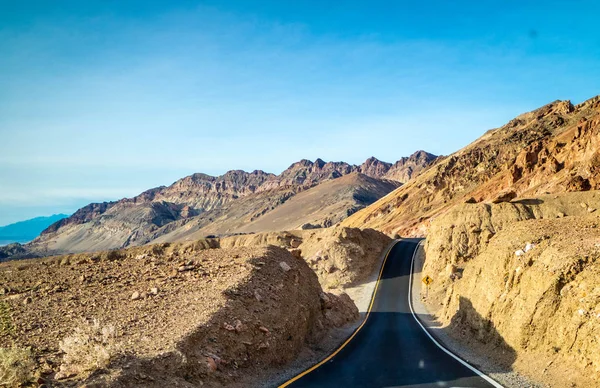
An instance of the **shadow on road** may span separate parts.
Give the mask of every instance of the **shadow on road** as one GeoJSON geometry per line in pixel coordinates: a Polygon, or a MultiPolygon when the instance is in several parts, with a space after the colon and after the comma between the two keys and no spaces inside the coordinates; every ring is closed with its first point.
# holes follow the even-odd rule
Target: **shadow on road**
{"type": "MultiPolygon", "coordinates": [[[[429,333],[440,343],[451,350],[469,349],[468,356],[462,356],[472,359],[472,354],[487,360],[487,372],[505,373],[512,371],[512,366],[516,359],[516,352],[503,338],[497,331],[492,322],[481,316],[473,307],[470,301],[461,297],[459,309],[448,324],[442,323],[429,314],[418,313],[419,320],[426,326],[429,333]]],[[[397,308],[394,312],[389,306],[380,306],[371,312],[369,320],[380,320],[379,316],[384,316],[395,322],[400,321],[400,317],[414,321],[414,317],[410,311],[401,311],[397,308]]],[[[407,339],[398,338],[398,344],[407,339]]]]}
{"type": "Polygon", "coordinates": [[[452,318],[449,324],[444,328],[440,328],[432,329],[433,334],[439,337],[435,332],[441,330],[460,341],[464,347],[468,347],[482,357],[488,359],[489,363],[493,367],[491,371],[498,373],[504,373],[512,371],[512,366],[517,358],[516,351],[507,343],[494,326],[493,322],[480,315],[475,309],[469,299],[461,296],[459,299],[459,309],[452,318]]]}
{"type": "MultiPolygon", "coordinates": [[[[423,387],[427,386],[444,387],[492,387],[491,383],[440,349],[428,336],[428,332],[441,343],[445,343],[442,338],[452,340],[445,335],[449,331],[480,339],[478,346],[490,344],[504,353],[502,361],[494,359],[489,363],[495,367],[486,368],[486,372],[508,372],[516,357],[515,353],[495,330],[492,324],[479,315],[467,299],[461,300],[460,309],[448,327],[435,326],[426,333],[416,321],[409,304],[409,297],[412,256],[419,239],[404,239],[393,247],[389,254],[376,290],[376,296],[366,323],[358,333],[330,360],[293,383],[290,387],[319,387],[342,386],[346,388],[355,387],[423,387]],[[481,336],[473,335],[470,324],[477,325],[481,336]]],[[[429,326],[434,322],[430,314],[420,314],[419,318],[429,326]]],[[[460,338],[461,347],[471,348],[470,344],[460,338]]]]}

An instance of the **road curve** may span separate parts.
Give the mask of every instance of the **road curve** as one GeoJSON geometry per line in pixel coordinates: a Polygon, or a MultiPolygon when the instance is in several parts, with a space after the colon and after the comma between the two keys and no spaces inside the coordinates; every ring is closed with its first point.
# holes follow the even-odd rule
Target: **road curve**
{"type": "Polygon", "coordinates": [[[404,239],[394,245],[384,262],[370,311],[363,325],[361,325],[351,340],[344,344],[332,358],[285,383],[280,387],[340,387],[345,388],[360,387],[500,387],[492,379],[480,376],[476,370],[460,361],[436,344],[419,324],[413,315],[409,300],[411,266],[414,252],[420,240],[414,239],[404,239]]]}

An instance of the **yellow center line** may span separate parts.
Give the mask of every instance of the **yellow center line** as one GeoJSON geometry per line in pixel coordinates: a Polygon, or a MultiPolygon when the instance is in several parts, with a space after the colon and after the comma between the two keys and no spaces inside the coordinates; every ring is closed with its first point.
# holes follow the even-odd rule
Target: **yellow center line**
{"type": "Polygon", "coordinates": [[[310,373],[318,368],[330,360],[341,351],[344,347],[348,345],[366,323],[370,315],[376,296],[378,290],[381,277],[387,260],[390,253],[393,248],[399,241],[395,241],[389,248],[387,252],[381,267],[367,312],[363,321],[360,325],[348,339],[338,348],[331,354],[320,362],[289,380],[279,386],[279,388],[284,388],[288,386],[302,377],[310,373]]]}

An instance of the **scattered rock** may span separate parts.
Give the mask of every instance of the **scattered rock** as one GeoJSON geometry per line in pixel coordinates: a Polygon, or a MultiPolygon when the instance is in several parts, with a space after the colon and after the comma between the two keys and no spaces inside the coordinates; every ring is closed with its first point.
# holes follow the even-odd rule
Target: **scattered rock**
{"type": "Polygon", "coordinates": [[[287,272],[291,270],[291,268],[287,263],[282,261],[282,262],[279,263],[280,266],[284,272],[287,272]]]}
{"type": "Polygon", "coordinates": [[[587,211],[589,212],[587,213],[592,213],[596,211],[596,209],[591,207],[588,207],[587,211]]]}
{"type": "Polygon", "coordinates": [[[33,300],[32,299],[31,297],[27,297],[23,300],[23,304],[28,305],[26,304],[31,304],[33,300]]]}
{"type": "Polygon", "coordinates": [[[522,250],[520,249],[516,251],[515,254],[518,257],[522,256],[526,253],[522,250]]]}
{"type": "MultiPolygon", "coordinates": [[[[237,376],[236,368],[253,374],[255,367],[277,362],[289,362],[309,338],[316,338],[334,326],[321,311],[318,298],[321,288],[315,275],[303,261],[297,261],[284,249],[276,247],[242,247],[194,251],[195,245],[181,245],[162,251],[148,247],[137,247],[118,252],[121,259],[110,262],[104,258],[94,265],[90,262],[80,267],[59,267],[60,258],[53,258],[50,274],[38,263],[23,272],[0,270],[0,287],[5,295],[9,286],[14,289],[15,301],[11,306],[19,320],[28,324],[18,334],[22,345],[32,341],[35,346],[36,374],[51,378],[55,385],[67,381],[69,386],[81,383],[87,373],[68,367],[78,373],[72,382],[69,371],[61,371],[56,377],[63,380],[56,382],[54,377],[59,365],[45,366],[42,357],[46,355],[64,364],[67,357],[49,351],[76,329],[82,320],[90,321],[97,317],[113,327],[120,349],[139,357],[149,357],[159,365],[173,365],[186,357],[190,363],[189,368],[198,368],[201,374],[212,374],[208,378],[212,385],[233,381],[237,376]],[[146,249],[157,257],[156,262],[137,258],[139,251],[146,249]],[[181,274],[177,269],[188,265],[188,258],[194,258],[195,270],[181,274]],[[187,337],[187,330],[198,330],[201,335],[191,339],[187,337]],[[165,276],[171,270],[176,270],[176,279],[169,279],[165,276]],[[90,283],[90,287],[82,287],[80,281],[85,277],[90,283]],[[259,273],[253,269],[258,260],[263,266],[259,273]],[[52,292],[55,287],[64,289],[63,295],[52,292]],[[23,301],[28,296],[26,303],[35,298],[35,303],[24,306],[23,301]],[[176,349],[177,340],[187,345],[176,349]],[[204,272],[211,273],[214,277],[200,276],[204,272]],[[222,307],[222,297],[229,301],[222,307]],[[243,259],[231,259],[236,254],[243,259]]],[[[125,361],[117,367],[132,382],[150,386],[147,370],[125,361]]],[[[170,383],[178,371],[164,370],[160,377],[162,382],[170,383]]],[[[111,363],[106,372],[94,376],[103,381],[115,371],[111,363]]],[[[341,312],[350,308],[342,306],[341,312]]],[[[104,336],[104,322],[101,328],[104,336]]]]}
{"type": "Polygon", "coordinates": [[[206,363],[208,367],[209,371],[210,372],[216,372],[218,367],[216,361],[211,357],[207,357],[206,359],[206,363]]]}
{"type": "Polygon", "coordinates": [[[234,327],[236,332],[239,333],[244,330],[244,326],[240,319],[236,319],[234,323],[234,327]]]}
{"type": "Polygon", "coordinates": [[[223,328],[229,331],[235,331],[235,327],[225,322],[223,325],[223,328]]]}
{"type": "Polygon", "coordinates": [[[534,248],[535,248],[535,244],[529,243],[527,243],[524,249],[525,254],[526,253],[530,251],[534,248]]]}
{"type": "Polygon", "coordinates": [[[464,203],[469,204],[473,204],[477,203],[477,200],[473,197],[469,197],[471,198],[466,199],[464,203]]]}
{"type": "Polygon", "coordinates": [[[193,265],[189,265],[189,264],[187,265],[183,265],[178,268],[178,272],[184,272],[193,270],[195,267],[193,265]]]}

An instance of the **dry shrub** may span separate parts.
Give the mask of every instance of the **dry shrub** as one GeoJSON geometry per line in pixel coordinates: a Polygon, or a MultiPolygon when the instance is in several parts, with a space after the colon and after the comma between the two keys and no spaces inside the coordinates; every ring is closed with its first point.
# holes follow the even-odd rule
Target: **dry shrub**
{"type": "Polygon", "coordinates": [[[18,387],[26,383],[31,381],[33,377],[32,373],[35,366],[33,359],[32,353],[30,349],[12,348],[0,348],[0,386],[5,387],[18,387]]]}
{"type": "Polygon", "coordinates": [[[13,333],[14,329],[13,321],[12,319],[10,306],[5,301],[0,301],[0,335],[9,335],[13,333]]]}
{"type": "Polygon", "coordinates": [[[60,348],[64,355],[60,373],[64,377],[89,373],[108,366],[111,358],[117,352],[117,347],[115,341],[115,328],[112,326],[103,326],[98,320],[94,319],[91,323],[86,321],[80,326],[75,329],[73,334],[65,338],[60,343],[60,348]]]}

